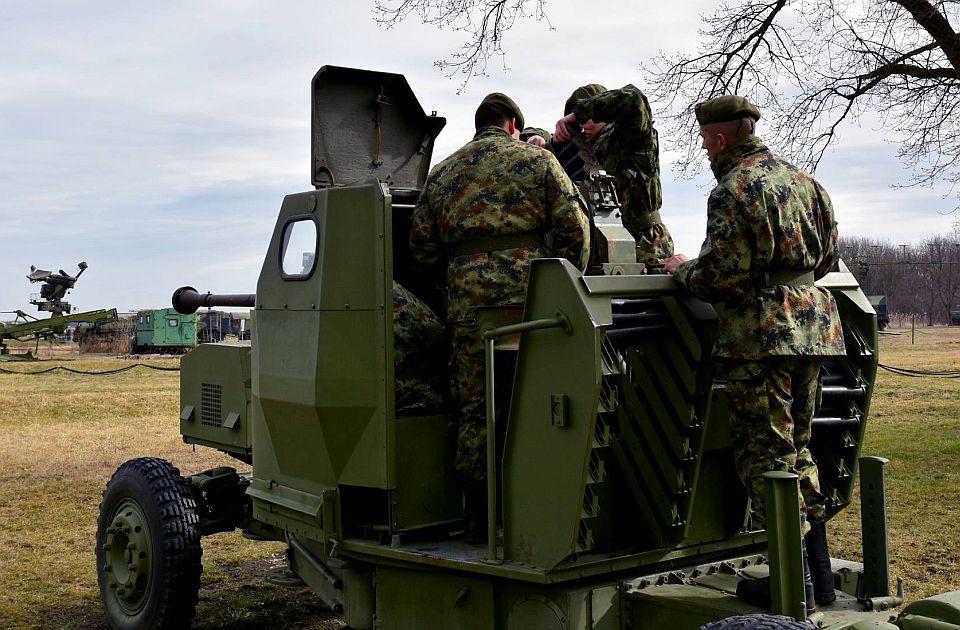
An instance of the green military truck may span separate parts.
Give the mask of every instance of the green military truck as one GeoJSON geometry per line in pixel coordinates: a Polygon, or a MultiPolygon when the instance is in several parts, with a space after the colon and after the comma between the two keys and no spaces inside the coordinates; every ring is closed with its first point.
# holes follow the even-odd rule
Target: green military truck
{"type": "Polygon", "coordinates": [[[133,352],[182,353],[197,345],[197,325],[195,313],[183,314],[170,307],[162,309],[145,309],[137,311],[136,320],[136,334],[133,352]]]}
{"type": "MultiPolygon", "coordinates": [[[[215,295],[183,287],[173,301],[183,313],[205,306],[250,306],[256,327],[249,344],[204,344],[183,358],[179,423],[184,442],[222,450],[238,464],[185,475],[167,461],[145,456],[122,464],[105,489],[98,522],[96,561],[102,599],[112,628],[187,628],[199,598],[202,536],[237,530],[248,538],[286,542],[290,568],[354,629],[558,630],[695,629],[712,622],[740,628],[783,627],[771,612],[805,621],[795,476],[770,475],[771,513],[765,530],[754,521],[734,466],[723,382],[714,379],[711,351],[718,321],[713,307],[679,292],[669,276],[638,273],[612,197],[585,186],[594,208],[593,237],[601,244],[593,275],[583,275],[561,258],[533,261],[523,315],[491,309],[483,329],[487,358],[489,543],[479,547],[462,541],[462,499],[451,468],[455,448],[444,413],[406,413],[396,410],[391,284],[398,280],[429,303],[438,302],[438,288],[414,269],[407,246],[410,218],[444,119],[426,114],[401,75],[325,66],[312,79],[312,189],[283,199],[254,295],[215,295]],[[735,597],[739,579],[770,573],[771,610],[757,608],[735,597]]],[[[896,615],[904,591],[889,591],[882,458],[860,458],[878,360],[876,315],[852,274],[844,268],[818,281],[835,294],[842,317],[848,355],[826,361],[812,444],[832,517],[850,504],[859,473],[864,545],[863,563],[833,560],[838,601],[813,614],[811,621],[833,630],[869,628],[960,628],[960,591],[913,603],[896,615]]]]}

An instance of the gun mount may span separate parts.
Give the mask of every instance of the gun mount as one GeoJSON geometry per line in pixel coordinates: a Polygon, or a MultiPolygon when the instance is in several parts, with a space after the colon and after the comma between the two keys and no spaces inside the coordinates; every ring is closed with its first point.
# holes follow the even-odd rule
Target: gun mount
{"type": "Polygon", "coordinates": [[[79,277],[88,267],[87,262],[80,262],[78,266],[80,270],[76,276],[71,276],[61,269],[56,273],[31,266],[31,272],[26,277],[32,283],[41,282],[40,299],[31,299],[31,303],[37,306],[38,311],[47,311],[55,314],[70,313],[72,306],[62,300],[65,296],[74,286],[79,277]]]}
{"type": "Polygon", "coordinates": [[[50,312],[51,316],[46,319],[39,319],[19,310],[14,311],[17,316],[13,323],[0,324],[0,358],[33,358],[29,352],[25,355],[10,355],[5,344],[11,340],[22,341],[48,339],[65,333],[67,326],[71,323],[104,323],[117,321],[117,309],[101,309],[71,314],[72,306],[62,299],[73,288],[78,278],[88,267],[87,262],[80,262],[78,266],[80,270],[76,276],[71,276],[61,269],[56,273],[31,266],[31,272],[26,277],[32,282],[42,282],[40,299],[34,298],[29,301],[41,312],[50,312]]]}
{"type": "MultiPolygon", "coordinates": [[[[314,77],[314,117],[327,132],[314,135],[315,190],[287,195],[281,205],[257,282],[252,340],[241,344],[204,344],[185,356],[181,365],[180,431],[185,442],[217,448],[249,466],[245,473],[226,466],[183,477],[171,463],[147,456],[124,463],[104,490],[95,549],[101,598],[114,628],[188,627],[200,587],[201,536],[237,529],[252,538],[286,542],[291,569],[353,628],[620,630],[631,628],[693,630],[710,621],[763,611],[735,597],[743,572],[769,573],[783,596],[772,612],[794,612],[803,596],[802,577],[779,557],[800,557],[799,533],[755,525],[734,464],[724,382],[715,379],[711,350],[718,322],[714,307],[680,293],[670,277],[656,274],[582,275],[563,259],[533,261],[521,323],[497,322],[484,332],[487,352],[489,503],[502,508],[499,534],[496,508],[490,511],[488,547],[463,542],[462,497],[454,476],[447,414],[397,408],[392,283],[402,282],[429,304],[438,290],[417,277],[407,246],[412,209],[439,122],[415,104],[402,76],[325,67],[314,77]],[[349,95],[346,113],[315,92],[349,95]],[[326,160],[336,151],[353,161],[354,171],[326,160]],[[411,150],[406,162],[390,152],[403,145],[411,150]],[[494,343],[518,332],[519,343],[494,343]]],[[[832,516],[851,505],[857,469],[864,478],[864,564],[833,560],[839,598],[814,621],[831,630],[958,627],[960,591],[913,603],[893,623],[888,608],[901,602],[888,588],[882,470],[860,460],[878,361],[876,316],[853,276],[843,267],[818,282],[837,297],[848,353],[825,363],[823,395],[811,442],[832,516]]],[[[173,301],[186,309],[224,303],[184,287],[173,301]]],[[[775,521],[798,526],[796,496],[786,497],[775,521]]]]}
{"type": "Polygon", "coordinates": [[[597,160],[589,141],[579,126],[567,125],[573,139],[560,147],[557,158],[567,174],[577,186],[588,207],[591,226],[591,246],[589,274],[621,275],[647,273],[646,264],[636,262],[636,240],[623,225],[621,217],[621,206],[612,176],[598,166],[597,160]]]}

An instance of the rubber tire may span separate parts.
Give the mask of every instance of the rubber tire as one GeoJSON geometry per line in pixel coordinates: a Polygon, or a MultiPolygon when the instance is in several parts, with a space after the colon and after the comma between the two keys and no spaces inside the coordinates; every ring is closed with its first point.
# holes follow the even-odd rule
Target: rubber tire
{"type": "Polygon", "coordinates": [[[805,622],[799,622],[790,617],[767,614],[756,614],[731,617],[701,625],[699,630],[809,630],[814,626],[805,622]]]}
{"type": "Polygon", "coordinates": [[[156,458],[138,458],[126,462],[119,467],[106,487],[100,507],[96,543],[97,574],[101,597],[110,626],[115,630],[181,630],[190,627],[199,597],[202,552],[196,505],[189,484],[169,462],[156,458]]]}

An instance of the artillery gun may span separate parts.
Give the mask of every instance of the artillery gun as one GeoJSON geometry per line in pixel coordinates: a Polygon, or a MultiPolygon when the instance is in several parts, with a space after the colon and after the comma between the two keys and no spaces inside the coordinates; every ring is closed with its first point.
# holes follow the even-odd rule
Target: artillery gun
{"type": "Polygon", "coordinates": [[[72,306],[62,300],[74,286],[78,278],[88,267],[87,262],[81,261],[78,265],[80,271],[73,277],[61,269],[58,273],[40,269],[31,265],[31,272],[26,276],[31,283],[42,282],[39,298],[35,296],[31,298],[31,303],[37,306],[38,311],[47,311],[58,315],[71,312],[72,306]]]}
{"type": "MultiPolygon", "coordinates": [[[[772,475],[768,530],[755,524],[734,467],[723,383],[714,379],[711,351],[717,320],[713,307],[680,293],[669,276],[633,273],[582,275],[563,259],[534,260],[522,317],[491,311],[484,333],[487,362],[489,543],[478,547],[461,540],[462,501],[452,473],[453,447],[445,414],[403,411],[396,406],[392,289],[395,280],[434,304],[438,289],[415,271],[407,246],[410,219],[443,118],[425,114],[402,75],[324,66],[312,80],[313,184],[317,189],[284,197],[254,294],[222,296],[184,287],[174,294],[174,306],[186,312],[202,306],[250,306],[255,323],[251,343],[202,345],[182,358],[179,427],[185,443],[220,449],[243,464],[243,472],[226,466],[185,476],[164,459],[138,458],[121,465],[105,489],[98,525],[96,557],[101,596],[113,628],[186,628],[195,612],[201,575],[201,537],[239,529],[248,538],[286,542],[290,568],[354,629],[395,628],[608,630],[638,628],[686,630],[735,615],[758,614],[757,623],[771,623],[768,613],[736,599],[736,583],[745,575],[770,572],[774,612],[805,618],[795,477],[772,475]]],[[[834,630],[861,628],[960,628],[960,591],[912,603],[893,621],[889,609],[902,603],[902,589],[891,595],[887,565],[882,459],[860,457],[877,365],[877,318],[853,276],[843,268],[818,281],[837,296],[848,352],[824,364],[823,400],[814,422],[813,448],[832,517],[850,504],[858,471],[863,502],[864,563],[833,560],[839,600],[814,615],[814,622],[834,630]]]]}
{"type": "Polygon", "coordinates": [[[72,306],[63,299],[74,286],[78,278],[88,267],[87,262],[80,262],[78,266],[80,270],[76,276],[71,276],[61,269],[58,273],[31,267],[31,272],[25,277],[33,283],[42,282],[40,296],[32,296],[30,302],[36,306],[39,312],[50,312],[51,316],[46,319],[39,319],[20,310],[14,311],[16,318],[12,323],[0,324],[0,358],[8,359],[17,358],[31,358],[32,354],[12,355],[8,351],[5,343],[11,340],[21,341],[34,340],[39,344],[40,340],[64,334],[69,323],[104,323],[117,321],[116,309],[101,309],[71,314],[72,306]]]}

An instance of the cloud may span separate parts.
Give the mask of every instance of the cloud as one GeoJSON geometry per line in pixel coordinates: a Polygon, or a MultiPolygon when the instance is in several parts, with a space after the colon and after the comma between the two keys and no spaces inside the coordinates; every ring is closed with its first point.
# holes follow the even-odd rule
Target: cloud
{"type": "MultiPolygon", "coordinates": [[[[219,292],[252,292],[282,196],[310,189],[310,80],[322,64],[341,65],[405,74],[426,112],[434,110],[449,121],[435,144],[434,162],[444,157],[473,136],[473,113],[484,93],[503,90],[515,98],[531,123],[551,129],[562,113],[562,104],[575,86],[595,81],[615,88],[630,82],[644,87],[639,64],[659,51],[695,47],[699,14],[716,6],[706,1],[677,0],[670,11],[625,11],[623,3],[597,1],[587,9],[566,0],[547,3],[550,22],[526,22],[507,34],[505,66],[496,59],[458,95],[461,77],[446,78],[432,63],[457,49],[463,34],[408,22],[389,30],[375,26],[370,3],[321,3],[314,0],[133,3],[82,3],[52,0],[43,2],[5,2],[0,31],[0,228],[5,244],[0,253],[0,309],[24,308],[38,288],[24,278],[31,265],[70,270],[81,260],[91,263],[71,297],[82,307],[165,307],[174,288],[184,284],[219,292]]],[[[866,131],[846,130],[842,145],[825,160],[818,174],[833,196],[844,233],[871,236],[893,231],[899,239],[921,239],[954,221],[935,212],[948,206],[938,190],[889,188],[890,181],[906,181],[889,145],[866,131]]],[[[667,153],[663,158],[664,217],[681,251],[694,255],[703,237],[709,170],[693,181],[673,180],[667,153]]]]}

